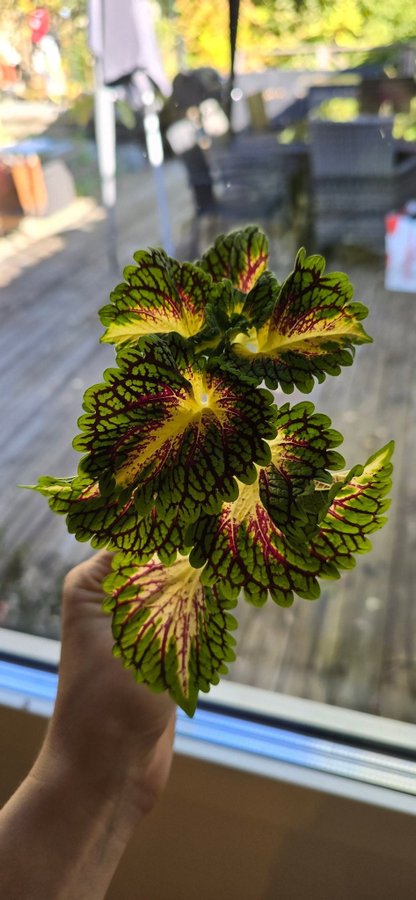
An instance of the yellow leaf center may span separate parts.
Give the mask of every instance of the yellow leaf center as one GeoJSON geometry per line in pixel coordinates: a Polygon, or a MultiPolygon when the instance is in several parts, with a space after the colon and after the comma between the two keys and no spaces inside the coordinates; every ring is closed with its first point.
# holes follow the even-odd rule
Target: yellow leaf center
{"type": "Polygon", "coordinates": [[[229,418],[229,408],[227,404],[227,389],[218,379],[209,384],[204,373],[194,372],[187,372],[186,376],[191,385],[191,390],[174,399],[172,406],[167,405],[165,418],[161,421],[157,421],[146,430],[143,428],[138,441],[138,445],[131,450],[118,468],[115,475],[117,486],[129,487],[147,466],[151,465],[153,473],[162,467],[169,457],[179,449],[185,432],[192,424],[202,431],[214,416],[218,421],[218,426],[223,425],[229,418]]]}

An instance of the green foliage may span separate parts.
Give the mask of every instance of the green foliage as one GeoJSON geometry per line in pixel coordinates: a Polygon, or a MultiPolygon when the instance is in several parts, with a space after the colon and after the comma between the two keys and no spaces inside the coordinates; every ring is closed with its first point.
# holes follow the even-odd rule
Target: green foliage
{"type": "Polygon", "coordinates": [[[339,122],[349,121],[356,118],[360,113],[358,99],[351,97],[335,97],[322,103],[311,113],[311,117],[316,118],[339,122]]]}
{"type": "MultiPolygon", "coordinates": [[[[50,16],[51,27],[50,31],[57,39],[67,83],[66,99],[73,100],[86,91],[92,90],[92,59],[88,44],[87,0],[68,0],[64,3],[59,0],[50,0],[46,5],[50,16]]],[[[30,0],[2,0],[0,7],[0,33],[7,35],[22,57],[22,63],[29,86],[33,75],[31,60],[32,44],[29,17],[36,5],[30,0]]]]}
{"type": "Polygon", "coordinates": [[[381,449],[364,464],[347,472],[337,449],[343,438],[309,401],[278,406],[267,387],[309,392],[316,383],[352,364],[355,346],[371,341],[361,324],[368,310],[353,299],[352,285],[344,273],[326,273],[324,258],[299,251],[293,270],[280,285],[268,268],[268,238],[254,226],[221,237],[195,264],[177,262],[160,250],[139,251],[100,313],[105,330],[102,340],[116,344],[116,366],[105,371],[102,382],[87,389],[74,447],[83,455],[75,477],[68,479],[41,478],[36,489],[48,498],[52,511],[66,515],[68,528],[79,540],[115,550],[112,573],[105,582],[105,608],[112,616],[116,655],[155,691],[166,689],[189,714],[194,712],[199,690],[208,691],[234,657],[231,631],[236,625],[228,611],[242,593],[248,602],[261,606],[270,597],[280,606],[291,606],[295,595],[312,600],[319,596],[319,578],[337,578],[355,563],[355,555],[370,550],[369,534],[384,525],[390,487],[392,443],[381,449]]]}
{"type": "Polygon", "coordinates": [[[410,105],[410,109],[408,113],[399,113],[395,115],[393,127],[393,136],[397,139],[412,141],[416,141],[416,98],[412,98],[410,105]]]}
{"type": "MultiPolygon", "coordinates": [[[[317,52],[323,45],[338,53],[329,63],[329,68],[344,68],[351,64],[359,64],[369,53],[369,49],[414,39],[416,32],[416,8],[405,0],[397,0],[393,3],[388,0],[245,0],[240,6],[238,33],[238,67],[240,72],[261,70],[264,66],[277,66],[289,63],[292,67],[312,69],[323,67],[317,52]]],[[[182,43],[186,66],[212,65],[226,75],[229,71],[228,3],[218,4],[213,16],[211,0],[175,0],[170,9],[173,14],[169,21],[170,29],[182,43]]]]}

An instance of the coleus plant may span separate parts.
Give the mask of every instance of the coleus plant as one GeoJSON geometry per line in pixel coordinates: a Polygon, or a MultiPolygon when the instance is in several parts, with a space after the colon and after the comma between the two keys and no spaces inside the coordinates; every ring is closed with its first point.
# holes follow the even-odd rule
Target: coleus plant
{"type": "Polygon", "coordinates": [[[166,689],[190,716],[195,710],[199,690],[208,691],[234,658],[234,619],[230,612],[240,596],[257,607],[270,598],[283,608],[291,605],[295,594],[308,600],[319,597],[319,578],[335,578],[355,564],[355,555],[370,550],[369,534],[384,525],[390,487],[392,442],[348,472],[337,448],[343,437],[310,402],[276,405],[272,390],[311,392],[314,384],[352,364],[355,346],[371,341],[362,324],[368,309],[353,300],[353,289],[345,273],[326,273],[324,258],[299,251],[291,274],[280,284],[268,268],[268,238],[252,226],[221,237],[195,264],[173,260],[160,249],[137,252],[100,315],[105,330],[102,340],[116,345],[116,365],[104,372],[103,382],[87,389],[74,448],[83,454],[75,478],[42,477],[35,488],[47,497],[53,511],[66,515],[68,529],[78,540],[114,550],[112,574],[104,581],[104,609],[111,614],[116,656],[155,692],[166,689]]]}

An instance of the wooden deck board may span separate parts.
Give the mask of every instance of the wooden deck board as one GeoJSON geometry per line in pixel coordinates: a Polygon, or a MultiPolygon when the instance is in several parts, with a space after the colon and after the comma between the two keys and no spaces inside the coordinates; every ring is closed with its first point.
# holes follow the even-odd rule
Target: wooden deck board
{"type": "MultiPolygon", "coordinates": [[[[229,671],[232,678],[255,686],[416,722],[416,605],[415,601],[416,555],[416,477],[412,465],[416,435],[416,366],[414,344],[416,329],[416,298],[409,294],[387,294],[383,288],[383,264],[374,260],[359,261],[341,257],[329,267],[348,270],[356,288],[356,296],[371,307],[367,327],[375,342],[358,349],[354,366],[316,388],[311,397],[317,408],[331,416],[334,426],[345,434],[343,451],[348,466],[361,461],[393,436],[396,440],[394,492],[389,525],[375,537],[373,553],[358,560],[357,567],[338,582],[324,582],[320,601],[311,603],[297,599],[291,609],[281,610],[270,601],[262,610],[243,604],[238,607],[238,658],[229,671]]],[[[96,313],[118,278],[108,271],[105,224],[98,216],[22,250],[4,264],[3,278],[11,282],[2,290],[0,346],[1,495],[0,506],[0,529],[4,534],[3,570],[14,546],[24,547],[28,566],[47,567],[53,557],[60,557],[66,566],[90,552],[87,545],[79,545],[66,533],[64,521],[52,515],[43,497],[15,488],[18,483],[34,483],[40,474],[69,475],[75,471],[79,457],[71,447],[85,387],[100,379],[104,367],[113,363],[113,350],[97,342],[102,329],[96,313]]],[[[144,173],[126,178],[120,189],[120,265],[127,263],[135,249],[159,243],[152,179],[144,173]]],[[[168,168],[167,181],[176,239],[183,242],[191,217],[190,201],[181,171],[175,166],[168,168]]],[[[273,237],[272,257],[283,271],[291,241],[273,237]]],[[[289,399],[277,391],[278,402],[295,402],[305,396],[295,393],[289,399]]]]}

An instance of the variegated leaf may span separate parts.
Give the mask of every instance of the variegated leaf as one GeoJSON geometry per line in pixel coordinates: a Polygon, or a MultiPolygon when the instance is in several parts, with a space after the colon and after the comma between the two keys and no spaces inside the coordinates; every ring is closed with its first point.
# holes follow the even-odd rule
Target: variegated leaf
{"type": "Polygon", "coordinates": [[[106,329],[101,341],[118,344],[137,342],[147,334],[167,335],[171,333],[180,334],[184,339],[196,338],[203,340],[213,339],[218,330],[210,306],[217,304],[218,287],[214,285],[210,276],[190,263],[180,263],[170,257],[162,250],[138,251],[134,256],[137,265],[126,267],[123,274],[125,280],[112,291],[109,303],[100,310],[100,318],[106,329]]]}
{"type": "Polygon", "coordinates": [[[308,392],[313,388],[314,380],[323,381],[327,374],[336,375],[340,373],[341,367],[352,364],[355,345],[371,341],[360,322],[368,313],[365,305],[352,301],[353,289],[346,275],[337,272],[325,274],[325,260],[319,256],[306,256],[302,249],[298,254],[294,270],[282,285],[270,317],[259,329],[254,327],[238,335],[226,352],[228,365],[236,371],[242,372],[251,377],[257,383],[264,381],[268,387],[275,388],[279,386],[286,392],[291,392],[295,387],[304,392],[308,392]]]}
{"type": "Polygon", "coordinates": [[[338,578],[341,570],[353,567],[355,563],[354,555],[372,549],[367,535],[382,527],[386,521],[384,514],[390,505],[386,496],[391,486],[393,442],[371,456],[364,467],[357,467],[346,477],[338,476],[330,486],[322,483],[316,486],[315,497],[317,509],[325,510],[317,535],[308,542],[290,540],[273,521],[262,500],[266,492],[267,469],[260,471],[258,482],[250,486],[241,487],[237,500],[230,504],[225,504],[218,517],[203,517],[195,524],[193,532],[193,549],[189,558],[195,566],[205,566],[200,576],[204,583],[215,583],[220,596],[236,597],[242,589],[247,600],[259,606],[266,602],[268,591],[277,603],[287,606],[292,603],[294,593],[311,600],[319,596],[318,578],[338,578]]]}
{"type": "Polygon", "coordinates": [[[203,517],[194,525],[193,536],[194,547],[189,558],[194,566],[205,566],[200,577],[205,584],[215,584],[220,596],[236,598],[241,590],[247,600],[258,607],[266,602],[269,592],[280,606],[290,606],[293,602],[294,593],[308,599],[316,599],[320,592],[316,576],[320,568],[319,562],[306,553],[306,546],[301,550],[290,545],[280,528],[276,526],[261,499],[262,482],[265,477],[263,469],[257,482],[248,486],[240,485],[239,496],[233,503],[225,503],[219,516],[203,517]]]}
{"type": "Polygon", "coordinates": [[[68,531],[74,534],[78,541],[90,541],[94,548],[116,549],[128,553],[135,553],[136,562],[141,564],[147,562],[157,553],[162,563],[168,565],[175,560],[177,552],[184,554],[190,551],[190,545],[186,538],[186,526],[189,518],[178,508],[173,515],[165,518],[158,515],[154,506],[145,516],[137,510],[135,503],[135,492],[126,500],[121,501],[115,496],[102,496],[97,482],[91,483],[84,477],[69,479],[56,479],[45,477],[39,480],[36,489],[46,497],[52,510],[66,516],[68,531]]]}
{"type": "Polygon", "coordinates": [[[241,311],[246,320],[250,328],[254,327],[259,330],[269,318],[274,308],[279,293],[280,287],[279,283],[273,274],[268,271],[264,271],[260,276],[258,280],[246,296],[243,303],[241,311]]]}
{"type": "Polygon", "coordinates": [[[155,691],[168,689],[176,702],[190,715],[194,714],[199,690],[208,691],[211,684],[218,683],[220,674],[227,673],[226,663],[235,659],[232,647],[236,643],[229,632],[236,627],[236,621],[226,610],[235,604],[218,597],[215,588],[210,589],[201,584],[199,572],[192,568],[187,559],[180,559],[167,568],[155,559],[144,566],[138,565],[133,555],[129,557],[119,554],[114,561],[114,572],[106,580],[104,586],[107,596],[104,607],[112,616],[112,628],[115,641],[115,654],[121,657],[125,666],[133,669],[137,681],[146,683],[155,691]]]}
{"type": "Polygon", "coordinates": [[[371,548],[371,543],[367,536],[382,527],[386,521],[385,514],[391,502],[386,496],[391,488],[391,476],[393,468],[391,461],[395,442],[391,442],[370,457],[363,467],[356,467],[349,477],[338,482],[338,490],[321,525],[319,533],[310,543],[310,553],[321,565],[321,575],[325,577],[338,577],[339,570],[352,568],[355,564],[355,554],[368,552],[371,548]]]}
{"type": "Polygon", "coordinates": [[[123,503],[135,490],[135,503],[141,512],[149,511],[154,504],[162,516],[175,515],[178,504],[194,520],[202,507],[213,512],[219,510],[222,499],[232,499],[236,494],[235,476],[244,482],[256,478],[255,463],[266,464],[271,457],[267,442],[277,433],[274,424],[276,414],[272,396],[268,391],[253,390],[252,386],[218,369],[206,370],[190,355],[174,359],[165,347],[152,343],[144,353],[132,347],[119,357],[119,367],[105,372],[105,382],[87,390],[84,401],[85,415],[78,421],[82,432],[74,441],[74,447],[85,454],[78,472],[93,481],[99,481],[101,495],[117,495],[123,503]]]}
{"type": "Polygon", "coordinates": [[[200,268],[211,275],[214,282],[218,282],[225,278],[230,280],[234,288],[245,295],[253,288],[261,274],[266,269],[268,261],[268,244],[267,237],[255,226],[248,226],[243,230],[235,231],[226,235],[220,235],[213,246],[206,251],[202,257],[196,264],[200,268]]]}
{"type": "Polygon", "coordinates": [[[315,412],[311,402],[302,402],[292,407],[287,403],[278,409],[277,420],[277,435],[270,443],[272,457],[271,464],[263,472],[260,484],[260,497],[274,523],[282,529],[286,537],[301,543],[307,542],[317,530],[320,519],[327,508],[331,498],[328,492],[314,490],[316,481],[326,482],[329,486],[332,482],[331,471],[340,470],[345,464],[344,459],[335,449],[342,441],[342,435],[331,427],[331,420],[326,416],[315,412]]]}

